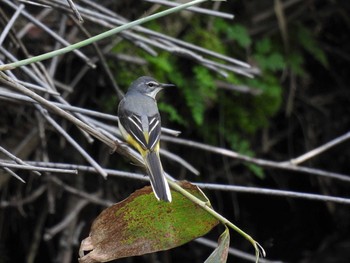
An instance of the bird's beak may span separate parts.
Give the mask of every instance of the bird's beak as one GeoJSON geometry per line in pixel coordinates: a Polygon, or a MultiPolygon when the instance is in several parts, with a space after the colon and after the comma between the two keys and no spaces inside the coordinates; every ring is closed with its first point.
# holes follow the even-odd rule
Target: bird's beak
{"type": "Polygon", "coordinates": [[[172,84],[162,84],[164,83],[160,84],[160,85],[162,88],[171,87],[176,87],[176,85],[172,84]]]}

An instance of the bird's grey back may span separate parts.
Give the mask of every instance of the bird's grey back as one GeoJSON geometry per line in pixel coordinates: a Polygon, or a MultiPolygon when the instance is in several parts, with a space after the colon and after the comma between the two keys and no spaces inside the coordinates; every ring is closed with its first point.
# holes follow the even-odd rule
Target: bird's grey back
{"type": "Polygon", "coordinates": [[[126,111],[134,113],[140,116],[145,115],[150,117],[159,114],[156,101],[152,98],[146,95],[138,93],[139,92],[132,92],[128,91],[123,100],[123,106],[126,111]]]}

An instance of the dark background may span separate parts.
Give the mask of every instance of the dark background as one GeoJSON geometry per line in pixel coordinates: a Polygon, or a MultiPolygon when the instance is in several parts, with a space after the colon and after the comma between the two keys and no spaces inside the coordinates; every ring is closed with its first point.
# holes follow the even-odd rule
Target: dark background
{"type": "MultiPolygon", "coordinates": [[[[108,65],[112,71],[114,80],[125,93],[132,80],[142,75],[152,75],[161,81],[174,83],[179,88],[162,93],[160,107],[164,126],[182,131],[180,137],[229,149],[243,154],[277,162],[290,160],[348,132],[350,125],[350,44],[350,1],[272,1],[253,0],[249,1],[228,1],[220,3],[206,3],[201,7],[214,8],[236,15],[233,21],[222,20],[205,15],[193,13],[172,14],[143,26],[247,62],[260,70],[253,80],[230,71],[227,80],[186,57],[173,55],[158,49],[159,57],[153,57],[123,35],[117,45],[105,55],[108,65]],[[249,93],[221,88],[218,81],[224,81],[232,85],[249,87],[249,93]],[[277,17],[278,3],[283,5],[283,20],[287,23],[284,31],[277,17]],[[134,62],[123,61],[119,55],[129,55],[134,62]],[[253,96],[252,89],[263,92],[253,96]]],[[[68,185],[82,192],[97,194],[100,198],[114,202],[122,200],[147,183],[124,178],[110,177],[106,181],[95,173],[79,172],[80,176],[45,173],[41,176],[22,171],[17,172],[28,183],[22,184],[1,170],[0,179],[0,262],[77,262],[79,245],[82,239],[88,236],[90,225],[104,207],[90,202],[80,210],[71,222],[49,240],[43,240],[46,232],[67,218],[83,198],[67,191],[68,185]],[[35,196],[35,190],[45,186],[45,191],[35,196]],[[64,185],[51,180],[56,176],[64,185]]],[[[348,205],[327,202],[243,193],[205,190],[214,208],[249,234],[265,248],[269,260],[306,263],[319,262],[335,263],[350,262],[350,211],[348,205]]],[[[349,198],[349,183],[311,174],[248,165],[238,160],[165,141],[161,144],[163,148],[184,158],[201,172],[201,177],[196,177],[173,161],[163,157],[163,167],[175,178],[201,182],[239,185],[345,197],[349,198]]],[[[81,155],[46,122],[40,124],[40,117],[32,105],[1,99],[0,145],[24,160],[66,163],[88,165],[81,155]],[[35,135],[22,147],[21,144],[30,133],[35,135]],[[40,135],[38,131],[41,124],[45,135],[40,135]]],[[[118,97],[99,61],[95,70],[90,69],[65,98],[73,105],[116,115],[118,97]]],[[[73,125],[54,116],[67,131],[101,166],[124,171],[141,172],[138,167],[129,164],[128,160],[117,154],[110,155],[108,147],[97,141],[90,145],[73,125]]],[[[116,262],[203,262],[213,250],[194,241],[173,250],[120,260],[116,262]]],[[[345,141],[301,165],[341,174],[349,174],[350,143],[345,141]]],[[[141,1],[99,1],[99,4],[131,20],[155,11],[160,11],[159,6],[141,1]]],[[[33,26],[21,40],[31,55],[39,54],[55,49],[55,41],[42,30],[33,26]]],[[[85,63],[69,53],[59,60],[54,79],[69,86],[85,63]]],[[[57,33],[62,18],[68,12],[55,6],[52,13],[41,21],[57,33]]],[[[231,247],[253,253],[252,245],[231,230],[231,247]]],[[[82,33],[69,35],[76,26],[69,17],[66,21],[66,40],[74,43],[87,37],[82,33]]],[[[2,30],[14,12],[5,3],[0,3],[2,30]]],[[[92,36],[107,29],[87,20],[83,25],[92,36]]],[[[1,45],[23,59],[26,55],[8,39],[1,45]]],[[[12,29],[18,32],[29,23],[21,16],[12,29]]],[[[215,241],[224,229],[218,226],[206,236],[215,241]]],[[[37,16],[44,8],[28,5],[25,10],[37,16]]],[[[93,47],[86,47],[81,50],[90,57],[95,56],[93,47]]],[[[247,262],[229,254],[228,262],[247,262]]],[[[106,47],[112,40],[108,39],[98,42],[101,48],[106,47]]],[[[19,76],[24,73],[18,70],[12,71],[19,76]]]]}

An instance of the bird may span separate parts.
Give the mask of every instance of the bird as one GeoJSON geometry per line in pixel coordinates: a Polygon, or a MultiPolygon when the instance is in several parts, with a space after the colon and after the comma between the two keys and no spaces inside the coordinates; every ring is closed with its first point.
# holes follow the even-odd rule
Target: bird
{"type": "Polygon", "coordinates": [[[171,192],[163,169],[159,154],[161,129],[161,117],[158,109],[156,97],[159,91],[166,87],[173,87],[176,85],[170,84],[163,84],[151,77],[147,76],[142,76],[135,80],[130,86],[124,97],[120,102],[118,107],[119,129],[126,142],[133,146],[142,156],[147,172],[149,176],[154,195],[159,200],[167,202],[172,202],[171,192]]]}

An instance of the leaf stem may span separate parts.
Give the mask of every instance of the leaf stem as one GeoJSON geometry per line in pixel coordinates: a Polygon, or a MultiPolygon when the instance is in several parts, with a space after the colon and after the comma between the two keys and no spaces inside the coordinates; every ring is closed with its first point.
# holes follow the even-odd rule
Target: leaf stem
{"type": "Polygon", "coordinates": [[[182,4],[178,6],[165,10],[149,16],[138,19],[107,31],[87,39],[60,49],[29,58],[11,63],[2,65],[0,65],[0,71],[13,69],[17,67],[23,66],[32,63],[37,62],[61,55],[88,45],[121,32],[122,31],[150,21],[170,14],[176,12],[180,11],[191,6],[199,4],[209,0],[195,0],[188,3],[182,4]]]}
{"type": "Polygon", "coordinates": [[[217,219],[223,224],[231,228],[235,231],[237,232],[246,239],[252,244],[255,250],[256,260],[257,263],[261,254],[264,258],[265,256],[265,252],[261,245],[250,236],[237,226],[221,215],[210,207],[207,202],[205,202],[199,199],[188,192],[175,182],[171,180],[168,179],[168,182],[172,189],[176,190],[191,201],[198,205],[199,206],[217,219]]]}

